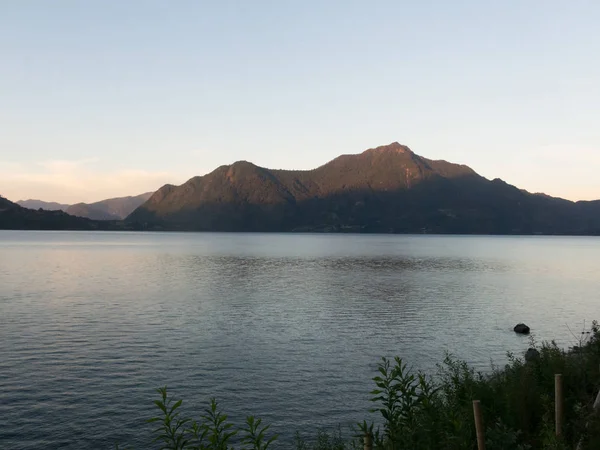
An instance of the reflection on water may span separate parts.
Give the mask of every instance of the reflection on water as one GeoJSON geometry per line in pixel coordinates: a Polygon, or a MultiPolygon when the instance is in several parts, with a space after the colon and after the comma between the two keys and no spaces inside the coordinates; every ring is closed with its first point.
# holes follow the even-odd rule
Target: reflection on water
{"type": "Polygon", "coordinates": [[[485,371],[492,359],[502,363],[506,350],[517,351],[527,348],[528,340],[510,331],[521,320],[532,326],[538,340],[555,339],[567,345],[572,338],[566,324],[575,330],[586,320],[596,319],[600,273],[600,240],[592,238],[563,238],[307,235],[0,232],[0,416],[4,421],[0,434],[0,448],[111,448],[114,438],[138,448],[149,448],[145,419],[152,415],[153,389],[167,383],[176,395],[185,396],[188,411],[198,413],[210,396],[216,396],[235,421],[252,412],[265,418],[287,440],[300,427],[351,423],[365,418],[374,369],[380,356],[399,355],[414,367],[432,369],[448,350],[485,371]]]}

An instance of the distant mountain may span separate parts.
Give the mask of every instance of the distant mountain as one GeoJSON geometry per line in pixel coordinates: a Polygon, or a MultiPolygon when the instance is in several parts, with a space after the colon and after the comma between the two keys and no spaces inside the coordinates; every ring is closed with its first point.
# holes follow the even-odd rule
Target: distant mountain
{"type": "Polygon", "coordinates": [[[68,204],[64,204],[53,202],[47,202],[39,200],[30,199],[26,200],[20,200],[15,203],[25,208],[34,209],[42,209],[46,210],[51,211],[59,210],[66,211],[69,206],[68,204]]]}
{"type": "Polygon", "coordinates": [[[108,199],[93,203],[79,203],[72,205],[30,199],[28,200],[21,200],[16,203],[21,206],[31,209],[42,209],[50,211],[62,210],[73,216],[88,218],[95,220],[121,220],[125,218],[152,196],[153,192],[148,192],[140,195],[115,198],[108,199]]]}
{"type": "Polygon", "coordinates": [[[600,234],[600,202],[575,202],[527,193],[498,179],[491,181],[479,175],[467,166],[432,160],[419,156],[403,145],[393,143],[389,145],[370,149],[358,155],[343,155],[316,169],[307,171],[270,170],[244,161],[220,167],[205,176],[195,177],[180,186],[165,185],[126,219],[133,226],[148,229],[219,231],[316,231],[345,232],[507,234],[600,234]]]}
{"type": "Polygon", "coordinates": [[[79,203],[70,206],[66,211],[69,214],[74,216],[87,218],[95,220],[120,220],[120,217],[109,213],[101,209],[95,207],[89,204],[83,203],[79,203]]]}
{"type": "Polygon", "coordinates": [[[132,196],[109,199],[89,204],[81,203],[69,206],[66,210],[67,213],[75,216],[88,218],[96,220],[121,220],[125,218],[138,207],[150,198],[153,193],[149,192],[136,196],[132,196]]]}
{"type": "Polygon", "coordinates": [[[44,230],[98,230],[123,229],[123,226],[112,222],[100,222],[78,217],[72,216],[62,211],[50,211],[38,209],[31,209],[25,208],[0,196],[0,229],[44,230]]]}

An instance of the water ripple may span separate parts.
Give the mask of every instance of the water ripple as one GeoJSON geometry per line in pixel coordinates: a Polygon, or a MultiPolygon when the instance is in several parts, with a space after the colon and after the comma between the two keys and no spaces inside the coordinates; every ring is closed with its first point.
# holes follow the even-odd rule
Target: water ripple
{"type": "Polygon", "coordinates": [[[597,312],[600,271],[600,240],[592,238],[545,238],[203,234],[0,232],[0,420],[0,448],[23,449],[54,448],[77,449],[114,448],[115,441],[138,448],[152,448],[145,419],[153,415],[154,388],[168,384],[175,395],[185,397],[184,410],[197,416],[213,395],[238,423],[245,414],[257,414],[273,425],[287,443],[298,428],[345,425],[365,418],[372,375],[381,356],[399,355],[416,368],[433,369],[447,350],[485,370],[492,360],[504,362],[505,352],[525,349],[529,342],[510,331],[517,321],[527,321],[540,339],[555,339],[566,344],[572,339],[566,324],[575,329],[597,312]]]}

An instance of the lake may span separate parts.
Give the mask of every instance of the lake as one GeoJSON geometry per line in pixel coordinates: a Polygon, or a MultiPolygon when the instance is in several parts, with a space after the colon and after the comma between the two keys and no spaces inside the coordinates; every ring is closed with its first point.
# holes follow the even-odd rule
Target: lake
{"type": "Polygon", "coordinates": [[[149,447],[151,426],[144,421],[155,414],[156,388],[167,384],[175,397],[184,398],[183,411],[198,417],[213,395],[235,422],[250,412],[264,419],[287,443],[298,429],[309,438],[319,426],[331,429],[340,424],[347,437],[347,425],[368,418],[369,392],[380,356],[399,356],[415,368],[433,370],[448,350],[483,371],[506,361],[506,351],[521,352],[529,346],[529,338],[511,331],[518,321],[529,324],[537,341],[555,339],[561,346],[573,345],[585,322],[600,318],[600,238],[575,237],[506,237],[268,234],[43,232],[0,231],[0,449],[113,449],[116,442],[139,449],[149,447]]]}

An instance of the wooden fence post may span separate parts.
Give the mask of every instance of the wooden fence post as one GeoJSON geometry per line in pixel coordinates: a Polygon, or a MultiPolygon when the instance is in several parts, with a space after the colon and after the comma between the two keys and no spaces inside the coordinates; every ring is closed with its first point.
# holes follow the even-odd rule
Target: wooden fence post
{"type": "Polygon", "coordinates": [[[482,414],[479,400],[473,400],[473,407],[475,423],[476,432],[477,440],[478,450],[485,450],[485,434],[482,414]]]}
{"type": "Polygon", "coordinates": [[[600,389],[593,404],[593,411],[596,412],[600,412],[600,389]]]}
{"type": "Polygon", "coordinates": [[[595,400],[593,407],[594,411],[600,411],[600,389],[595,400]]]}
{"type": "Polygon", "coordinates": [[[600,412],[600,389],[599,391],[594,402],[593,406],[593,410],[596,412],[600,412]]]}
{"type": "Polygon", "coordinates": [[[555,418],[556,436],[561,438],[563,425],[564,417],[564,400],[563,391],[562,374],[555,374],[555,418]]]}
{"type": "Polygon", "coordinates": [[[364,450],[373,450],[373,446],[372,437],[370,433],[366,433],[364,436],[364,450]]]}

